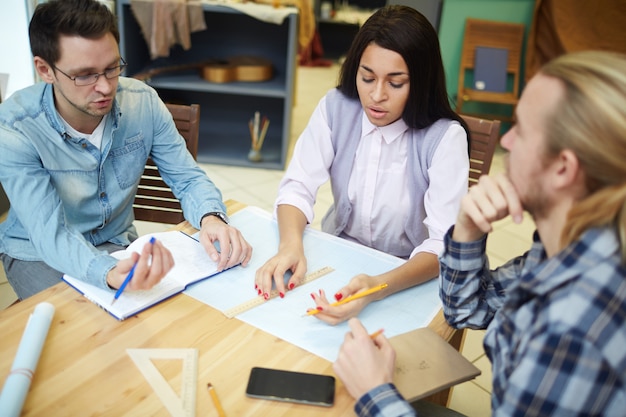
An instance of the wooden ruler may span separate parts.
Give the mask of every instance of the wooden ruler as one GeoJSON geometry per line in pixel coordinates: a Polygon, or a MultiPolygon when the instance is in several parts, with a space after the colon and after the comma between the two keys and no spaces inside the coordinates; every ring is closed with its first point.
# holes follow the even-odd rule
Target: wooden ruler
{"type": "Polygon", "coordinates": [[[197,349],[127,349],[127,352],[172,416],[175,417],[194,417],[196,409],[196,397],[198,374],[197,369],[198,357],[198,353],[197,349]],[[180,398],[169,383],[158,370],[152,360],[155,359],[171,359],[182,360],[182,366],[180,398]]]}
{"type": "MultiPolygon", "coordinates": [[[[263,304],[266,300],[262,296],[258,296],[229,309],[225,310],[223,314],[230,319],[259,305],[263,304]]],[[[300,284],[301,285],[305,284],[323,276],[335,270],[331,267],[327,266],[306,275],[300,284]]],[[[275,289],[270,292],[270,299],[274,298],[279,295],[278,291],[275,289]]]]}

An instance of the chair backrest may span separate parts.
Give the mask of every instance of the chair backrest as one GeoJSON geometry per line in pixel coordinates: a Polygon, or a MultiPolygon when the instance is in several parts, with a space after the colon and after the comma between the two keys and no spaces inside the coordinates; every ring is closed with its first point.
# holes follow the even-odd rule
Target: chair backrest
{"type": "Polygon", "coordinates": [[[516,105],[519,95],[522,49],[524,34],[524,25],[519,23],[512,23],[469,18],[466,19],[461,58],[457,94],[457,112],[462,113],[463,101],[477,101],[508,104],[516,105]],[[504,93],[476,90],[465,86],[465,77],[467,71],[474,71],[476,52],[476,47],[485,47],[506,49],[508,53],[506,68],[507,74],[513,78],[512,88],[504,93]]]}
{"type": "Polygon", "coordinates": [[[470,187],[478,182],[478,178],[489,173],[496,146],[498,142],[501,122],[498,120],[488,120],[466,115],[461,115],[467,124],[470,132],[470,167],[468,185],[470,187]]]}
{"type": "MultiPolygon", "coordinates": [[[[146,164],[133,205],[135,220],[172,224],[177,224],[185,220],[180,203],[171,190],[163,180],[153,160],[149,158],[146,164]]],[[[195,160],[197,156],[199,130],[199,116],[200,106],[196,104],[188,105],[166,104],[172,115],[178,131],[185,140],[190,153],[195,160]]]]}

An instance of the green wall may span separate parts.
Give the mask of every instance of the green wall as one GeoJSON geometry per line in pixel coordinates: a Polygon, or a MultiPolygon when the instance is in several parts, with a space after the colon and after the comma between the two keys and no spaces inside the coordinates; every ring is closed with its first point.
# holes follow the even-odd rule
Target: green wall
{"type": "MultiPolygon", "coordinates": [[[[465,21],[468,17],[526,24],[526,34],[523,49],[525,55],[526,42],[532,20],[535,0],[443,0],[439,31],[439,37],[441,46],[443,62],[446,74],[446,82],[448,94],[454,106],[455,105],[458,82],[459,68],[465,21]]],[[[477,111],[499,112],[491,106],[487,109],[481,109],[479,105],[475,105],[477,111]]],[[[510,115],[510,106],[499,106],[503,112],[510,115]]],[[[523,71],[525,60],[522,60],[522,81],[524,78],[523,71]]]]}

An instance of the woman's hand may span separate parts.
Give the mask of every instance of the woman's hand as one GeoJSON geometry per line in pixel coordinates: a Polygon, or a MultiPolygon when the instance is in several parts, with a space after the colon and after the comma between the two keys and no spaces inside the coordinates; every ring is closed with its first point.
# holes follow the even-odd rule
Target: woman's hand
{"type": "Polygon", "coordinates": [[[311,296],[315,302],[317,311],[315,317],[331,325],[335,325],[358,315],[362,309],[366,307],[371,302],[382,298],[382,294],[376,293],[336,306],[330,304],[374,287],[380,284],[374,277],[364,274],[359,274],[351,279],[349,283],[334,294],[334,299],[331,303],[327,298],[324,290],[319,290],[319,294],[311,293],[311,296]]]}
{"type": "Polygon", "coordinates": [[[304,279],[307,269],[307,263],[302,246],[294,245],[288,245],[280,249],[278,253],[267,261],[264,265],[257,270],[255,277],[255,288],[260,296],[261,295],[267,300],[271,291],[273,281],[281,298],[285,296],[287,288],[290,290],[294,288],[304,279]],[[293,273],[285,287],[285,281],[284,276],[288,271],[293,273]]]}

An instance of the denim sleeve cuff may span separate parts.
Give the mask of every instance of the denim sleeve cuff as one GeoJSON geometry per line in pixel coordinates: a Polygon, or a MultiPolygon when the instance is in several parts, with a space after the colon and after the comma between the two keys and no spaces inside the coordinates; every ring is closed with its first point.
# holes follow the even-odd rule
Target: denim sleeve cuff
{"type": "Polygon", "coordinates": [[[211,212],[221,212],[227,214],[227,210],[225,204],[220,201],[212,200],[207,202],[196,209],[194,213],[190,217],[193,219],[190,222],[194,228],[199,230],[201,227],[201,220],[204,215],[211,212]]]}
{"type": "Polygon", "coordinates": [[[106,278],[109,271],[117,264],[118,260],[106,254],[94,258],[92,262],[90,262],[87,273],[83,280],[90,284],[110,291],[114,291],[107,285],[106,278]]]}
{"type": "Polygon", "coordinates": [[[388,383],[379,386],[371,390],[361,397],[356,403],[354,408],[356,413],[359,417],[385,417],[416,416],[415,410],[406,401],[398,391],[393,383],[388,383]]]}

